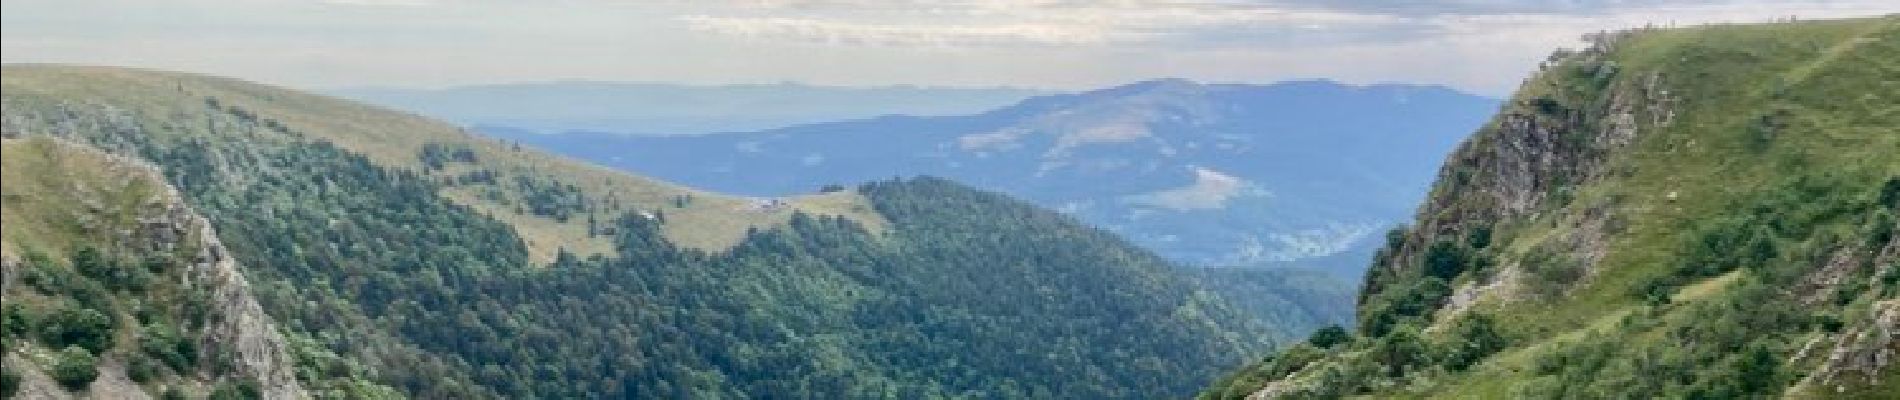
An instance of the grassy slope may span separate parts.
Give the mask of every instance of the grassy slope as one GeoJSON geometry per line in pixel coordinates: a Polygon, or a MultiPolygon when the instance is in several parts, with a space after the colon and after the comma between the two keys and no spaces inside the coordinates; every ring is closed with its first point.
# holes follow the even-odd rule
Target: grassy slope
{"type": "MultiPolygon", "coordinates": [[[[46,138],[0,140],[0,219],[0,254],[11,266],[4,287],[5,303],[11,312],[38,316],[25,319],[28,327],[40,326],[51,311],[73,307],[73,294],[42,291],[24,275],[44,276],[55,269],[70,282],[83,279],[66,256],[83,246],[111,253],[121,248],[150,246],[147,238],[128,237],[123,233],[138,230],[142,218],[162,216],[165,184],[155,171],[135,162],[89,148],[46,138]]],[[[136,310],[144,310],[155,321],[165,321],[179,327],[178,317],[166,314],[169,306],[187,302],[195,294],[189,287],[179,285],[181,271],[177,268],[159,274],[137,294],[104,302],[99,311],[117,321],[110,350],[99,355],[102,369],[116,369],[111,374],[123,376],[125,360],[139,355],[142,332],[136,310]]],[[[10,351],[44,372],[53,370],[60,350],[34,340],[38,332],[29,331],[23,336],[10,337],[10,351]]],[[[150,392],[170,385],[201,394],[216,380],[209,372],[193,369],[155,378],[143,387],[150,392]]],[[[122,378],[97,380],[89,389],[97,396],[121,395],[140,389],[122,378]]],[[[196,249],[195,238],[186,236],[178,249],[196,249]]]]}
{"type": "MultiPolygon", "coordinates": [[[[849,192],[809,195],[791,199],[791,206],[767,212],[752,211],[749,200],[694,190],[526,149],[516,150],[504,143],[474,136],[456,127],[428,119],[341,100],[225,78],[179,73],[121,68],[42,65],[8,65],[0,77],[0,86],[9,102],[55,102],[61,100],[90,104],[108,104],[156,119],[180,114],[211,96],[226,105],[237,106],[360,154],[383,166],[421,171],[419,152],[426,142],[466,146],[475,152],[481,166],[499,172],[504,183],[519,175],[543,178],[578,186],[590,202],[604,207],[615,198],[623,208],[662,209],[673,223],[666,224],[666,236],[677,244],[709,251],[723,250],[740,241],[748,228],[777,226],[786,222],[794,210],[849,217],[876,231],[885,223],[860,196],[849,192]],[[695,199],[683,208],[671,207],[673,198],[687,194],[695,199]]],[[[535,261],[547,262],[559,248],[585,255],[610,253],[610,244],[607,237],[589,237],[585,219],[558,222],[554,219],[514,212],[514,206],[482,198],[473,189],[455,188],[443,193],[457,202],[477,208],[515,227],[525,240],[535,261]]],[[[140,121],[148,127],[184,121],[168,120],[140,121]]],[[[510,193],[510,198],[519,199],[520,193],[510,193]]]]}
{"type": "MultiPolygon", "coordinates": [[[[1636,141],[1608,156],[1601,179],[1568,187],[1570,201],[1546,201],[1537,213],[1502,221],[1493,237],[1499,266],[1534,262],[1531,250],[1552,245],[1560,249],[1585,221],[1609,214],[1618,226],[1606,232],[1603,256],[1587,276],[1550,300],[1520,293],[1489,297],[1471,309],[1492,315],[1513,345],[1466,371],[1408,378],[1374,392],[1376,398],[1514,398],[1522,385],[1537,378],[1537,360],[1565,346],[1604,335],[1618,335],[1628,348],[1668,346],[1665,331],[1701,324],[1690,310],[1729,299],[1746,271],[1733,271],[1685,285],[1675,290],[1671,307],[1653,308],[1631,293],[1684,264],[1685,245],[1718,220],[1748,212],[1745,207],[1768,203],[1800,182],[1832,183],[1835,195],[1778,210],[1783,220],[1814,224],[1806,237],[1785,238],[1782,248],[1810,250],[1834,247],[1839,239],[1865,236],[1859,215],[1829,215],[1843,204],[1866,204],[1882,182],[1900,173],[1900,15],[1881,18],[1760,25],[1723,25],[1640,32],[1618,43],[1607,57],[1619,71],[1608,87],[1631,87],[1655,73],[1674,99],[1673,120],[1659,125],[1643,118],[1636,141]],[[1753,127],[1765,115],[1780,113],[1783,126],[1765,141],[1753,127]],[[1633,318],[1656,322],[1647,330],[1624,325],[1633,318]]],[[[1606,92],[1582,90],[1588,79],[1559,64],[1528,81],[1503,113],[1534,114],[1532,98],[1556,97],[1586,107],[1604,104],[1606,92]]],[[[1486,196],[1470,196],[1449,207],[1427,207],[1420,220],[1457,219],[1461,208],[1492,207],[1486,196]]],[[[1506,132],[1494,123],[1479,132],[1463,151],[1485,146],[1506,132]]],[[[1314,365],[1333,365],[1368,356],[1361,346],[1327,356],[1314,365]]],[[[1866,395],[1876,399],[1894,383],[1826,397],[1866,395]]],[[[1289,379],[1295,382],[1317,382],[1311,367],[1289,379]]],[[[1247,393],[1253,389],[1218,387],[1209,393],[1247,393]]],[[[1800,345],[1815,334],[1784,338],[1784,344],[1800,345]]],[[[1864,309],[1872,293],[1843,308],[1864,309]]],[[[1888,367],[1885,382],[1900,381],[1900,371],[1888,367]]],[[[1437,190],[1443,192],[1457,186],[1446,177],[1437,190]]],[[[1241,372],[1258,375],[1267,364],[1241,372]]],[[[1792,367],[1813,368],[1812,361],[1792,367]]]]}
{"type": "MultiPolygon", "coordinates": [[[[1489,306],[1519,336],[1533,339],[1465,374],[1418,396],[1445,398],[1508,398],[1512,384],[1529,378],[1530,362],[1546,346],[1599,332],[1642,307],[1639,300],[1629,295],[1642,280],[1666,272],[1661,266],[1679,263],[1680,244],[1690,240],[1686,227],[1734,212],[1732,200],[1771,190],[1799,175],[1829,175],[1874,185],[1887,176],[1900,175],[1900,85],[1895,79],[1900,56],[1900,17],[1770,26],[1713,26],[1642,33],[1611,55],[1628,77],[1651,71],[1662,73],[1672,91],[1685,100],[1675,112],[1679,119],[1664,127],[1655,127],[1610,163],[1612,168],[1633,171],[1579,189],[1577,201],[1538,222],[1572,218],[1591,206],[1610,205],[1630,223],[1628,231],[1614,237],[1596,275],[1584,287],[1558,302],[1525,302],[1489,306]],[[1803,117],[1775,141],[1766,155],[1749,150],[1748,125],[1765,110],[1788,108],[1803,117]],[[1770,99],[1777,87],[1784,88],[1783,100],[1770,99]],[[1665,197],[1672,191],[1679,197],[1674,202],[1665,197]]],[[[1732,273],[1681,289],[1675,298],[1678,302],[1694,302],[1717,295],[1736,275],[1732,273]]],[[[1532,223],[1518,237],[1532,240],[1544,229],[1568,224],[1532,223]]],[[[1530,83],[1524,92],[1536,93],[1542,85],[1560,84],[1547,80],[1530,83]]]]}
{"type": "Polygon", "coordinates": [[[25,248],[52,254],[68,254],[77,243],[105,241],[109,239],[90,234],[87,225],[128,227],[136,224],[141,205],[153,198],[160,184],[146,170],[119,162],[102,153],[43,139],[27,140],[7,139],[1,147],[4,166],[0,173],[0,219],[6,222],[0,225],[0,244],[8,258],[16,258],[25,248]]]}

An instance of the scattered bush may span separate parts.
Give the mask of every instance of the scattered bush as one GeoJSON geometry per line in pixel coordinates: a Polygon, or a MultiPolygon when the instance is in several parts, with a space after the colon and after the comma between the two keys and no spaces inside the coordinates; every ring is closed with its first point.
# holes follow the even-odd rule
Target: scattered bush
{"type": "Polygon", "coordinates": [[[261,390],[255,382],[247,380],[240,380],[236,382],[230,381],[222,382],[215,387],[207,398],[207,400],[253,400],[262,399],[261,390]]]}
{"type": "Polygon", "coordinates": [[[134,354],[127,359],[126,372],[129,379],[138,383],[147,383],[161,375],[164,366],[158,362],[146,356],[134,354]]]}
{"type": "Polygon", "coordinates": [[[1488,315],[1473,313],[1460,318],[1453,326],[1444,362],[1445,367],[1455,371],[1462,371],[1508,346],[1509,342],[1497,329],[1492,318],[1488,315]]]}
{"type": "Polygon", "coordinates": [[[1878,199],[1878,203],[1887,207],[1895,209],[1900,209],[1900,176],[1890,178],[1883,184],[1878,199]]]}
{"type": "Polygon", "coordinates": [[[162,362],[167,366],[176,371],[187,371],[195,366],[197,350],[196,346],[192,341],[184,339],[176,329],[168,325],[162,324],[153,324],[145,327],[139,335],[140,348],[146,354],[162,362]]]}
{"type": "Polygon", "coordinates": [[[11,369],[0,369],[0,398],[12,398],[18,391],[22,377],[18,373],[11,369]]]}
{"type": "Polygon", "coordinates": [[[66,347],[59,355],[51,372],[53,379],[61,385],[71,390],[83,390],[98,377],[97,361],[93,354],[84,348],[76,346],[66,347]]]}
{"type": "Polygon", "coordinates": [[[1329,349],[1340,344],[1347,343],[1352,340],[1351,334],[1341,327],[1337,325],[1332,325],[1319,330],[1309,337],[1307,342],[1316,348],[1325,349],[1329,349]]]}
{"type": "Polygon", "coordinates": [[[1368,337],[1382,337],[1391,331],[1394,326],[1409,320],[1416,320],[1428,315],[1442,305],[1445,298],[1451,294],[1451,289],[1444,280],[1432,277],[1425,277],[1411,284],[1383,293],[1369,301],[1361,318],[1361,333],[1368,337]]]}
{"type": "Polygon", "coordinates": [[[159,400],[187,400],[188,398],[183,392],[183,391],[176,386],[172,386],[166,388],[159,396],[159,400]]]}
{"type": "Polygon", "coordinates": [[[1470,261],[1470,255],[1466,249],[1456,243],[1449,241],[1439,241],[1432,244],[1426,251],[1424,261],[1424,271],[1426,275],[1447,281],[1452,281],[1465,270],[1470,261]]]}
{"type": "Polygon", "coordinates": [[[1379,339],[1368,352],[1368,356],[1380,367],[1384,369],[1386,376],[1396,378],[1421,369],[1432,362],[1430,347],[1417,328],[1410,325],[1401,325],[1379,339]]]}
{"type": "Polygon", "coordinates": [[[57,348],[69,346],[77,346],[93,352],[103,352],[112,346],[113,332],[113,321],[108,315],[92,309],[67,307],[55,310],[44,322],[41,333],[41,340],[49,346],[57,348]]]}
{"type": "Polygon", "coordinates": [[[27,313],[23,305],[16,303],[0,304],[0,335],[9,336],[20,336],[38,330],[37,323],[27,313]]]}

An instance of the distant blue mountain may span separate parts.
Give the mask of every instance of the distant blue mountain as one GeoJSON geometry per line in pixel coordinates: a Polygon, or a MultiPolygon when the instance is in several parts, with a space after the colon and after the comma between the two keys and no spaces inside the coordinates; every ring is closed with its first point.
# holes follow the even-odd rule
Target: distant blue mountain
{"type": "Polygon", "coordinates": [[[827,184],[842,184],[907,175],[941,176],[1022,197],[1110,229],[1177,261],[1201,265],[1294,265],[1321,268],[1356,279],[1387,228],[1410,217],[1445,154],[1496,109],[1499,101],[1435,86],[1399,85],[1351,86],[1328,81],[1297,81],[1264,85],[1202,84],[1184,80],[1156,80],[1083,93],[1034,97],[1006,107],[968,116],[888,116],[742,133],[657,137],[594,133],[537,134],[491,126],[477,130],[618,168],[722,192],[768,196],[814,191],[827,184]]]}
{"type": "Polygon", "coordinates": [[[702,86],[649,83],[568,81],[467,86],[439,89],[361,88],[330,91],[335,95],[406,110],[467,125],[499,125],[544,132],[587,130],[650,134],[686,134],[761,130],[799,124],[863,118],[889,114],[928,115],[961,115],[985,111],[1049,92],[1009,88],[956,88],[905,86],[859,87],[816,86],[792,83],[702,86]]]}

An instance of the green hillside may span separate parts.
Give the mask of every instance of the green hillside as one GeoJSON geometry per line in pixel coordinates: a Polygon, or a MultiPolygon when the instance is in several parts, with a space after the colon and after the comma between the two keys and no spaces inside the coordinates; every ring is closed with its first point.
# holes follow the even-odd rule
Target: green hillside
{"type": "Polygon", "coordinates": [[[735,245],[748,229],[782,226],[794,211],[847,216],[875,230],[883,224],[861,199],[848,193],[818,194],[788,199],[789,206],[750,213],[737,212],[753,209],[749,200],[696,191],[477,137],[442,122],[345,101],[218,77],[123,68],[43,65],[8,65],[0,77],[10,114],[22,119],[14,130],[59,123],[65,112],[112,115],[122,118],[93,128],[123,129],[122,133],[178,135],[209,140],[230,140],[229,135],[251,133],[244,138],[264,145],[286,140],[317,140],[364,157],[381,167],[420,173],[446,182],[477,172],[493,185],[444,184],[445,197],[512,226],[521,234],[533,259],[546,264],[560,248],[583,255],[612,253],[612,242],[599,235],[589,235],[585,219],[573,216],[588,213],[605,214],[632,208],[656,209],[665,204],[682,204],[666,211],[674,222],[665,229],[669,241],[712,252],[735,245]],[[466,151],[473,163],[426,159],[429,147],[450,152],[466,151]],[[294,129],[296,135],[260,135],[255,133],[294,129]],[[220,119],[204,119],[206,112],[215,112],[220,119]]]}
{"type": "Polygon", "coordinates": [[[218,258],[217,238],[205,236],[204,221],[188,211],[155,170],[141,163],[74,144],[38,137],[0,140],[1,203],[0,268],[6,277],[0,284],[0,355],[6,358],[0,374],[0,397],[55,398],[69,391],[95,398],[132,398],[146,394],[218,398],[294,396],[303,393],[287,369],[272,366],[288,359],[282,343],[235,270],[218,258]]]}
{"type": "Polygon", "coordinates": [[[1763,398],[1895,398],[1900,391],[1900,370],[1888,362],[1900,347],[1900,247],[1894,214],[1900,211],[1900,15],[1881,18],[1627,31],[1598,35],[1588,50],[1558,52],[1493,120],[1450,157],[1414,226],[1393,232],[1374,264],[1360,298],[1358,330],[1349,337],[1323,337],[1244,369],[1203,393],[1206,398],[1763,398]]]}
{"type": "MultiPolygon", "coordinates": [[[[628,176],[471,136],[429,120],[240,81],[184,74],[98,67],[8,66],[0,78],[6,135],[53,138],[150,161],[193,209],[208,219],[247,277],[261,307],[281,325],[297,381],[317,398],[937,398],[1150,398],[1186,395],[1251,354],[1261,354],[1271,333],[1152,254],[1053,212],[934,178],[880,182],[775,203],[721,196],[628,176]]],[[[39,231],[13,229],[14,200],[8,199],[8,242],[52,255],[88,239],[38,240],[39,231]]],[[[62,202],[18,203],[20,212],[37,213],[62,202]]],[[[135,302],[136,292],[113,297],[135,302]]]]}

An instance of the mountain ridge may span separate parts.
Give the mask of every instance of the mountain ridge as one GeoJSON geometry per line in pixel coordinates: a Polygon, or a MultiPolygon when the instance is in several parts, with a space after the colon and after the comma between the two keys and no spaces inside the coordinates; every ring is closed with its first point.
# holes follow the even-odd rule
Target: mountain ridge
{"type": "MultiPolygon", "coordinates": [[[[1021,196],[1114,230],[1177,261],[1202,265],[1292,264],[1338,253],[1370,254],[1373,234],[1409,211],[1409,197],[1422,195],[1428,175],[1416,172],[1438,162],[1437,148],[1448,152],[1460,132],[1477,125],[1480,112],[1491,110],[1490,100],[1437,86],[1405,85],[1349,86],[1319,79],[1267,85],[1198,83],[1168,78],[1080,93],[1034,97],[1010,106],[975,115],[942,117],[885,116],[859,120],[793,126],[769,131],[676,137],[630,137],[603,133],[535,134],[494,127],[477,127],[484,133],[626,170],[634,170],[721,191],[765,196],[812,191],[827,184],[914,174],[944,176],[1021,196]]],[[[1355,260],[1323,268],[1349,278],[1359,275],[1355,260]]]]}
{"type": "Polygon", "coordinates": [[[872,86],[831,86],[790,83],[703,85],[600,81],[553,81],[471,85],[435,89],[347,88],[326,91],[340,96],[410,110],[467,125],[504,125],[544,132],[575,130],[601,130],[635,134],[696,134],[763,129],[795,124],[896,114],[946,115],[973,112],[1051,91],[1004,87],[949,87],[902,85],[872,86]]]}
{"type": "MultiPolygon", "coordinates": [[[[362,122],[346,119],[291,119],[303,114],[287,112],[278,125],[294,124],[385,165],[424,169],[416,160],[428,145],[465,147],[476,157],[487,156],[502,164],[489,179],[542,179],[554,175],[565,176],[583,192],[585,207],[612,207],[616,201],[649,206],[671,203],[678,197],[691,197],[697,201],[673,211],[672,217],[685,222],[668,228],[669,238],[686,245],[712,251],[731,246],[750,228],[763,228],[785,223],[793,210],[833,215],[853,214],[849,209],[864,206],[848,194],[816,195],[785,199],[787,207],[760,212],[756,223],[721,217],[730,210],[750,207],[751,199],[707,192],[544,154],[519,150],[506,144],[468,136],[461,128],[416,116],[392,114],[368,106],[276,88],[263,87],[233,79],[163,71],[104,67],[47,65],[8,65],[9,76],[23,99],[29,94],[77,97],[76,103],[112,103],[103,97],[108,93],[137,90],[139,94],[200,97],[240,116],[251,113],[254,124],[258,114],[289,108],[371,118],[362,122]],[[374,135],[393,130],[405,135],[374,135]]],[[[582,255],[607,253],[610,242],[586,234],[583,221],[560,221],[552,216],[515,212],[512,207],[519,194],[511,193],[503,201],[451,187],[451,199],[515,224],[531,241],[527,244],[537,260],[547,262],[562,247],[582,255]]],[[[874,229],[880,224],[874,215],[857,212],[853,218],[874,229]]],[[[16,112],[16,125],[30,123],[37,115],[16,112]]],[[[154,104],[152,108],[175,113],[176,104],[154,104]]],[[[140,130],[144,127],[126,126],[121,129],[140,130]]],[[[138,110],[105,110],[120,113],[138,110]]],[[[444,175],[450,171],[429,171],[444,175]]]]}
{"type": "MultiPolygon", "coordinates": [[[[1158,397],[1184,395],[1222,369],[1291,335],[1239,310],[1151,253],[1066,217],[1005,196],[934,178],[887,179],[809,196],[761,199],[724,196],[621,173],[474,136],[437,121],[241,81],[185,74],[96,67],[7,66],[0,80],[3,130],[8,136],[51,137],[150,162],[217,230],[266,313],[278,321],[299,384],[315,398],[759,397],[768,395],[883,398],[1158,397]],[[708,244],[705,231],[730,237],[708,244]]],[[[113,301],[145,301],[132,293],[115,293],[113,301]]]]}

